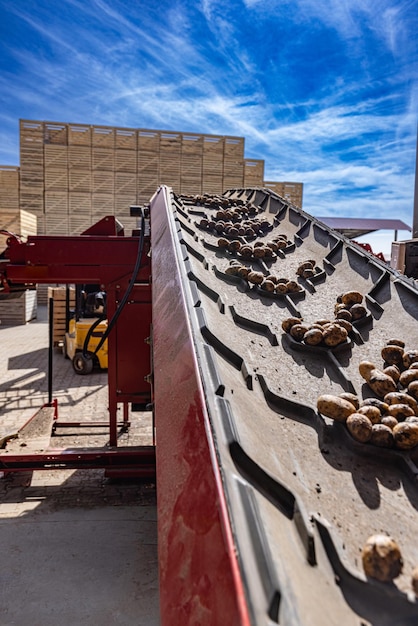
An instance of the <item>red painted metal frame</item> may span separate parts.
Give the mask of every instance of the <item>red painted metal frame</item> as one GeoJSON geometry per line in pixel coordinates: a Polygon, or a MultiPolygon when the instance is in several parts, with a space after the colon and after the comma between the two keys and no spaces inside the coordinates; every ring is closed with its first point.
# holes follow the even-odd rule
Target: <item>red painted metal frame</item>
{"type": "Polygon", "coordinates": [[[176,251],[176,234],[170,207],[171,202],[168,189],[162,186],[151,202],[151,234],[152,240],[154,396],[157,443],[156,449],[158,506],[158,535],[160,578],[160,612],[163,626],[198,624],[202,626],[249,626],[250,620],[219,468],[195,351],[184,293],[184,286],[176,251]]]}
{"type": "MultiPolygon", "coordinates": [[[[9,237],[5,256],[7,260],[0,263],[0,285],[6,292],[15,290],[29,284],[53,283],[78,284],[102,284],[107,293],[107,314],[110,321],[115,314],[131,280],[138,254],[140,240],[139,236],[125,237],[123,231],[118,231],[118,224],[113,216],[104,218],[80,236],[29,236],[26,242],[15,236],[9,237]]],[[[151,388],[149,381],[151,363],[150,348],[146,340],[150,334],[152,315],[149,248],[150,244],[149,236],[145,236],[140,266],[131,294],[115,326],[108,338],[109,433],[109,444],[117,447],[117,416],[118,404],[123,403],[125,416],[127,403],[132,402],[145,406],[151,399],[151,388]]]]}

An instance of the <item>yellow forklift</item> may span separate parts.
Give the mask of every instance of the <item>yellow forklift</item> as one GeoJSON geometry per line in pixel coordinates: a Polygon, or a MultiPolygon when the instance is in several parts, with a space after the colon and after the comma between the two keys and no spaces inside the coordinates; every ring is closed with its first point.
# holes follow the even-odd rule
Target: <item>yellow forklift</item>
{"type": "Polygon", "coordinates": [[[66,331],[63,343],[63,353],[65,358],[71,359],[74,371],[78,374],[83,375],[90,374],[95,366],[104,369],[108,369],[108,344],[107,339],[102,342],[103,337],[109,325],[106,316],[106,292],[96,286],[84,285],[82,289],[77,289],[76,298],[76,311],[69,312],[66,331]],[[98,350],[99,343],[102,343],[98,350]]]}

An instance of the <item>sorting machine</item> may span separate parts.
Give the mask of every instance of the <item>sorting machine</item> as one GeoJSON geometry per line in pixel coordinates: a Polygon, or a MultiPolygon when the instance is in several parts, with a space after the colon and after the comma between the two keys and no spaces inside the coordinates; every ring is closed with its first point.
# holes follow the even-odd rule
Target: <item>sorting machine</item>
{"type": "MultiPolygon", "coordinates": [[[[381,366],[381,349],[389,339],[402,340],[410,349],[418,349],[418,284],[274,193],[263,189],[231,189],[222,196],[176,196],[170,188],[161,186],[141,212],[141,227],[129,237],[109,217],[77,238],[28,237],[27,243],[11,236],[0,267],[4,293],[37,282],[101,283],[108,293],[109,347],[109,453],[119,468],[127,451],[117,448],[117,405],[135,403],[152,410],[154,418],[157,492],[161,622],[166,625],[309,626],[412,626],[418,624],[418,604],[411,586],[411,574],[418,562],[418,450],[383,448],[354,440],[345,426],[317,412],[318,396],[348,392],[363,398],[372,395],[357,367],[364,358],[381,366]],[[297,341],[282,329],[283,320],[293,316],[310,323],[332,317],[341,293],[352,290],[363,294],[366,313],[353,326],[345,341],[334,347],[297,341]],[[394,537],[402,551],[403,571],[391,584],[368,578],[362,570],[361,551],[367,537],[379,533],[394,537]],[[223,210],[242,208],[242,221],[259,220],[251,239],[252,245],[280,235],[285,244],[268,257],[242,256],[229,242],[249,243],[249,233],[236,221],[234,232],[223,232],[219,222],[223,210]],[[296,283],[297,288],[285,293],[267,291],[230,269],[237,262],[266,277],[274,275],[296,283]],[[296,271],[308,259],[314,262],[314,271],[307,278],[296,271]]],[[[128,463],[150,468],[152,451],[135,449],[128,463]]],[[[105,467],[109,457],[101,456],[100,461],[105,467]]]]}

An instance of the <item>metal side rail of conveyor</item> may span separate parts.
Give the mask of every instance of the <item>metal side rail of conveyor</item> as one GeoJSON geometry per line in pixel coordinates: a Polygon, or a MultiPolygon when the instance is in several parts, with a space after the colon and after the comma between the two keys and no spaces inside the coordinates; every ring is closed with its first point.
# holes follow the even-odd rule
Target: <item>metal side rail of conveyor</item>
{"type": "Polygon", "coordinates": [[[386,341],[396,336],[411,348],[418,348],[418,290],[415,282],[403,276],[366,251],[274,193],[263,189],[232,189],[223,195],[176,196],[170,188],[161,187],[151,200],[151,235],[153,290],[153,341],[161,606],[166,625],[182,623],[301,626],[411,626],[418,623],[418,604],[411,587],[411,572],[418,563],[418,450],[387,449],[355,441],[344,426],[318,413],[316,406],[319,395],[347,392],[363,397],[368,393],[357,367],[361,359],[381,363],[381,350],[386,341]],[[340,346],[313,346],[294,339],[281,328],[284,319],[295,316],[311,322],[332,317],[341,293],[351,291],[363,293],[364,311],[340,346]],[[360,553],[368,537],[381,532],[395,538],[402,551],[403,571],[391,584],[365,577],[360,553]],[[266,290],[247,280],[248,271],[297,283],[289,292],[266,290]],[[283,242],[264,258],[256,252],[257,240],[283,242]],[[313,271],[303,277],[297,269],[309,259],[313,271]],[[248,268],[240,274],[231,268],[234,264],[248,268]]]}

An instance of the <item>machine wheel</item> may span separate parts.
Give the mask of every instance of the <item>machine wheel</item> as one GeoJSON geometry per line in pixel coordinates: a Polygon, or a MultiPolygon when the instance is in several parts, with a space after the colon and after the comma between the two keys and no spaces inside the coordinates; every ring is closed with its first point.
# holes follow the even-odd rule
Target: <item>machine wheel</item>
{"type": "Polygon", "coordinates": [[[83,353],[79,352],[74,357],[72,362],[73,364],[73,368],[76,373],[80,375],[86,375],[91,373],[93,369],[93,359],[91,355],[84,356],[83,353]]]}

